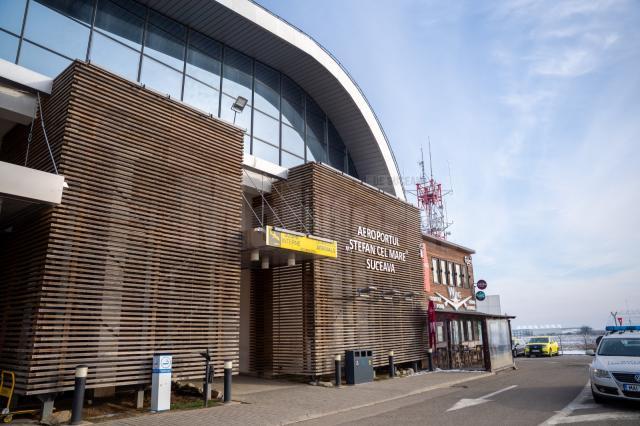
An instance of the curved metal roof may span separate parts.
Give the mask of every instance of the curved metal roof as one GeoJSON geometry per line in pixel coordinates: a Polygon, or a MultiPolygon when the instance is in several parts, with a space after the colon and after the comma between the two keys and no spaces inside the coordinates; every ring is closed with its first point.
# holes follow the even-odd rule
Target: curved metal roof
{"type": "Polygon", "coordinates": [[[258,5],[248,0],[141,0],[144,4],[236,49],[286,74],[302,87],[319,105],[327,114],[340,134],[351,155],[360,176],[364,180],[404,200],[405,196],[396,162],[381,125],[361,90],[337,60],[319,44],[300,30],[258,5]]]}

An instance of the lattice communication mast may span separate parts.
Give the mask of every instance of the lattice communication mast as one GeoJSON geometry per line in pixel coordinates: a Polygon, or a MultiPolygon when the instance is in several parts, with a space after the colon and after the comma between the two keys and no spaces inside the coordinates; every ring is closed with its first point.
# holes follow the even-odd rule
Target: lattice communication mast
{"type": "Polygon", "coordinates": [[[428,180],[426,176],[423,152],[421,147],[421,161],[418,163],[421,169],[421,176],[419,181],[416,185],[418,207],[421,211],[422,221],[422,229],[423,233],[445,240],[450,233],[446,231],[452,223],[446,221],[446,212],[443,197],[452,191],[445,191],[443,194],[442,185],[434,179],[433,174],[431,155],[431,148],[429,143],[430,176],[428,180]]]}

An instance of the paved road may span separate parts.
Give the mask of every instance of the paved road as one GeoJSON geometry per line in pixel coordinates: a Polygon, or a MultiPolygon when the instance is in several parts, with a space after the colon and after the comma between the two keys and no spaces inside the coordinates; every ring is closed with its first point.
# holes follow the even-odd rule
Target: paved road
{"type": "Polygon", "coordinates": [[[518,369],[453,387],[440,389],[390,402],[305,422],[305,426],[334,424],[371,425],[390,425],[433,424],[441,426],[452,425],[532,425],[575,424],[591,426],[610,425],[640,425],[640,407],[628,404],[616,404],[596,405],[593,401],[587,383],[589,358],[582,356],[562,356],[550,359],[517,359],[518,369]]]}

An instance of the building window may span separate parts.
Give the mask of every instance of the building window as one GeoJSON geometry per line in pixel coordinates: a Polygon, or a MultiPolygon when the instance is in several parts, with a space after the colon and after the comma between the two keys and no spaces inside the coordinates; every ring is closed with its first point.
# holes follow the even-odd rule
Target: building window
{"type": "Polygon", "coordinates": [[[455,282],[457,287],[462,287],[462,286],[461,265],[460,265],[456,263],[455,266],[455,282]]]}
{"type": "Polygon", "coordinates": [[[450,285],[454,285],[454,281],[453,274],[454,274],[453,267],[453,262],[447,262],[447,284],[450,285]]]}
{"type": "Polygon", "coordinates": [[[91,21],[93,1],[88,0],[78,1],[69,0],[61,1],[30,1],[26,23],[24,37],[34,44],[51,50],[69,59],[78,58],[84,60],[86,56],[90,30],[89,26],[91,21]]]}
{"type": "Polygon", "coordinates": [[[186,35],[186,27],[183,25],[150,9],[148,17],[147,30],[145,38],[145,43],[144,54],[154,58],[154,59],[175,69],[182,71],[184,66],[184,62],[186,35]]]}
{"type": "Polygon", "coordinates": [[[432,272],[433,280],[435,284],[440,284],[441,282],[440,280],[439,263],[438,259],[434,258],[432,258],[432,272]]]}
{"type": "Polygon", "coordinates": [[[280,76],[278,72],[256,61],[255,66],[255,80],[254,103],[255,108],[279,121],[280,107],[280,76]]]}
{"type": "Polygon", "coordinates": [[[436,342],[439,343],[445,342],[444,331],[444,324],[441,322],[437,322],[436,325],[436,342]]]}
{"type": "Polygon", "coordinates": [[[42,74],[51,78],[55,77],[67,67],[71,64],[71,60],[54,53],[48,50],[43,49],[25,40],[22,44],[19,61],[20,65],[42,74]]]}
{"type": "Polygon", "coordinates": [[[334,126],[330,122],[329,129],[328,137],[329,160],[329,164],[333,167],[343,172],[347,170],[346,159],[346,149],[343,142],[334,126]]]}
{"type": "MultiPolygon", "coordinates": [[[[18,36],[21,32],[26,4],[26,0],[11,0],[9,1],[5,0],[0,2],[0,28],[12,33],[18,36]]],[[[11,62],[15,61],[15,55],[11,62]]]]}
{"type": "Polygon", "coordinates": [[[210,86],[188,76],[185,77],[184,86],[183,101],[191,105],[215,116],[218,116],[219,102],[219,92],[210,86]]]}
{"type": "Polygon", "coordinates": [[[308,97],[306,99],[306,135],[307,159],[319,162],[326,162],[326,150],[327,152],[325,129],[325,117],[324,113],[316,103],[308,97]]]}
{"type": "Polygon", "coordinates": [[[18,48],[19,41],[18,37],[7,33],[3,31],[0,31],[0,58],[13,63],[15,62],[18,48]]]}
{"type": "MultiPolygon", "coordinates": [[[[186,74],[203,83],[218,91],[220,87],[222,61],[222,45],[214,40],[195,31],[191,31],[189,35],[189,41],[187,51],[186,70],[186,74]]],[[[214,102],[218,103],[217,97],[214,102]]]]}
{"type": "Polygon", "coordinates": [[[442,260],[440,260],[440,266],[439,270],[440,276],[440,280],[441,284],[447,285],[446,270],[446,261],[442,260]]]}

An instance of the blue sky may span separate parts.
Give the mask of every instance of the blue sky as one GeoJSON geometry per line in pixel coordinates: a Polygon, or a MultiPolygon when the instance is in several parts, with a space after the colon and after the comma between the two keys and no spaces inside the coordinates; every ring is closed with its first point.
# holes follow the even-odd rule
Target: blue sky
{"type": "Polygon", "coordinates": [[[475,249],[474,266],[477,277],[489,281],[488,294],[501,294],[503,311],[519,316],[515,325],[548,324],[603,326],[611,310],[640,309],[640,104],[640,1],[559,1],[515,0],[502,2],[395,0],[260,0],[260,4],[302,29],[334,54],[362,88],[384,127],[404,178],[417,176],[419,149],[431,137],[435,175],[454,190],[446,206],[453,222],[451,240],[475,249]]]}

